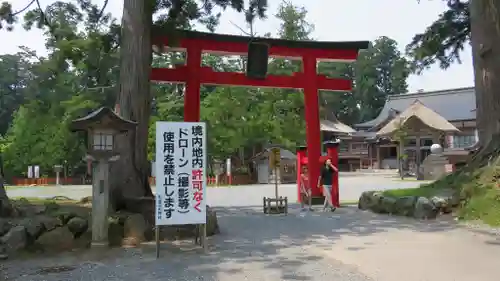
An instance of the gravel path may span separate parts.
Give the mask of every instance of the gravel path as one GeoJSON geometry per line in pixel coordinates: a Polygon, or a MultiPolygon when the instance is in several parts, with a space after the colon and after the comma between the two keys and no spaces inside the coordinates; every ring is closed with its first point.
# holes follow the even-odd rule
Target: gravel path
{"type": "Polygon", "coordinates": [[[264,216],[259,208],[245,207],[221,208],[217,209],[223,233],[210,239],[211,248],[209,254],[204,254],[189,241],[172,244],[163,244],[160,259],[155,259],[154,245],[148,244],[139,249],[114,249],[103,254],[90,252],[82,254],[69,254],[63,257],[46,258],[26,261],[10,260],[0,264],[5,280],[26,281],[40,281],[107,280],[111,281],[164,280],[277,280],[400,281],[403,277],[407,281],[447,280],[454,281],[497,281],[500,274],[498,263],[500,239],[496,234],[460,227],[447,217],[437,221],[419,222],[405,218],[386,216],[359,211],[354,207],[344,207],[333,213],[300,213],[295,204],[288,216],[264,216]]]}
{"type": "MultiPolygon", "coordinates": [[[[204,254],[190,241],[163,244],[160,259],[155,259],[155,248],[153,244],[147,244],[138,249],[113,249],[102,253],[90,251],[28,260],[16,260],[0,261],[0,281],[62,281],[93,280],[97,281],[212,280],[259,280],[366,281],[432,281],[436,280],[463,281],[477,280],[486,281],[499,281],[500,234],[479,228],[473,229],[459,226],[449,218],[443,217],[436,221],[418,222],[413,219],[380,215],[360,211],[353,207],[344,207],[333,213],[300,213],[297,205],[293,205],[289,216],[264,216],[260,207],[247,207],[261,205],[262,196],[271,196],[275,193],[272,185],[255,185],[233,188],[210,188],[208,199],[210,205],[216,206],[222,233],[210,239],[210,254],[204,254]]],[[[341,192],[346,200],[356,199],[363,190],[393,188],[409,188],[419,184],[414,182],[399,182],[379,177],[341,177],[341,192]]],[[[8,191],[10,196],[21,196],[14,194],[28,192],[27,196],[50,196],[66,194],[79,198],[90,191],[88,187],[47,187],[44,191],[40,189],[24,190],[13,189],[8,191]]],[[[297,200],[294,185],[281,185],[280,191],[283,196],[288,196],[291,202],[297,200]]]]}
{"type": "Polygon", "coordinates": [[[232,280],[313,280],[364,281],[373,280],[360,273],[355,267],[343,264],[336,259],[313,253],[309,248],[314,245],[315,236],[323,234],[310,232],[316,218],[302,217],[296,207],[289,216],[263,216],[258,208],[224,208],[218,210],[220,222],[223,233],[211,239],[210,253],[205,255],[189,241],[162,245],[161,259],[155,260],[154,245],[146,245],[140,249],[116,249],[103,255],[92,253],[26,261],[13,260],[4,264],[3,270],[6,280],[26,281],[101,280],[113,281],[162,280],[232,280]],[[49,268],[54,271],[53,266],[58,266],[62,272],[47,272],[42,269],[49,268]]]}

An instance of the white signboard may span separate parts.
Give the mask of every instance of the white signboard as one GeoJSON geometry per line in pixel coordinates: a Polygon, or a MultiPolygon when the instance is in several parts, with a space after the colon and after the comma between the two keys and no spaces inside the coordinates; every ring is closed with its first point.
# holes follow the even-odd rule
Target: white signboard
{"type": "Polygon", "coordinates": [[[28,172],[27,174],[28,178],[33,178],[34,176],[33,174],[34,170],[33,166],[28,166],[28,172]]]}
{"type": "Polygon", "coordinates": [[[230,176],[231,174],[231,158],[227,158],[226,161],[226,172],[227,176],[230,176]]]}
{"type": "Polygon", "coordinates": [[[34,168],[34,178],[40,178],[40,167],[37,165],[35,165],[34,168]]]}
{"type": "Polygon", "coordinates": [[[206,224],[206,127],[204,122],[161,122],[156,122],[156,201],[156,225],[169,225],[206,224]]]}

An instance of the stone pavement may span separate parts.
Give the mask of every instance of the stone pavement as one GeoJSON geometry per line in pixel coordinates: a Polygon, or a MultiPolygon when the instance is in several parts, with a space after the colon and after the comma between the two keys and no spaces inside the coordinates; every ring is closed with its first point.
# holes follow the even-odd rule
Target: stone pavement
{"type": "Polygon", "coordinates": [[[146,245],[140,249],[116,249],[103,255],[89,253],[82,256],[74,255],[27,261],[11,260],[0,265],[7,280],[27,281],[98,280],[119,280],[126,281],[149,280],[279,280],[394,281],[398,280],[415,281],[440,280],[459,281],[479,280],[483,281],[498,280],[500,273],[498,262],[500,255],[500,241],[498,237],[459,227],[452,221],[445,218],[438,221],[418,222],[410,219],[385,216],[359,211],[354,207],[344,207],[333,213],[300,213],[295,204],[289,216],[264,216],[260,207],[227,207],[218,209],[222,234],[210,239],[211,249],[206,256],[189,242],[162,245],[161,259],[155,260],[154,245],[146,245]],[[43,270],[43,267],[63,266],[58,273],[52,268],[43,270]]]}

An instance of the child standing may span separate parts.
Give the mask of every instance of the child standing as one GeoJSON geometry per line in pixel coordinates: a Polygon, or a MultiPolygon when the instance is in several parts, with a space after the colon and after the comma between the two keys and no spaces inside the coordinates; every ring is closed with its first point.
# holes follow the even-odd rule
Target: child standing
{"type": "Polygon", "coordinates": [[[303,164],[301,174],[300,190],[301,200],[301,205],[302,211],[306,211],[305,207],[306,201],[310,211],[313,211],[311,201],[312,200],[311,187],[309,183],[308,170],[307,166],[303,164]]]}

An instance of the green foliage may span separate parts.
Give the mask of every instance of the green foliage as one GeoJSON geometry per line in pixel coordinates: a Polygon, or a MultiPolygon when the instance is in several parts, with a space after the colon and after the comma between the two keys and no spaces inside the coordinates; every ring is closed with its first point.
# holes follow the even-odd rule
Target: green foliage
{"type": "Polygon", "coordinates": [[[425,197],[429,198],[436,195],[436,189],[431,187],[423,186],[416,188],[410,188],[406,189],[406,188],[384,190],[382,195],[397,198],[411,196],[425,197]]]}
{"type": "Polygon", "coordinates": [[[479,220],[493,226],[500,226],[500,195],[499,191],[500,179],[500,151],[498,147],[499,138],[496,135],[488,145],[488,146],[471,157],[465,166],[450,174],[432,183],[422,186],[425,188],[438,189],[447,188],[451,188],[460,192],[460,196],[462,200],[461,208],[458,209],[459,218],[466,220],[479,220]]]}
{"type": "Polygon", "coordinates": [[[24,97],[21,91],[28,81],[28,72],[29,62],[24,58],[22,54],[16,54],[14,55],[8,55],[0,56],[0,131],[0,135],[5,135],[6,132],[12,120],[14,113],[20,105],[24,103],[24,97]]]}
{"type": "MultiPolygon", "coordinates": [[[[16,17],[16,13],[13,12],[11,4],[7,2],[3,2],[1,3],[0,4],[0,29],[4,28],[4,27],[11,31],[13,25],[17,19],[16,17]]],[[[30,6],[34,1],[31,1],[30,6]]]]}
{"type": "MultiPolygon", "coordinates": [[[[4,156],[6,172],[10,176],[19,176],[24,174],[28,165],[40,165],[43,173],[50,173],[55,165],[67,161],[74,174],[85,168],[82,159],[85,150],[83,137],[68,131],[69,121],[84,115],[101,106],[114,106],[119,74],[119,43],[120,27],[110,15],[103,12],[103,7],[93,6],[89,0],[57,1],[43,9],[34,9],[25,14],[24,28],[38,27],[45,29],[46,43],[50,55],[41,57],[24,46],[19,54],[0,56],[0,135],[4,136],[0,141],[0,148],[4,156]]],[[[209,125],[208,136],[210,159],[236,158],[244,162],[269,143],[280,144],[293,150],[295,146],[305,142],[304,96],[299,90],[204,86],[201,90],[201,118],[209,125]]],[[[397,44],[392,39],[383,37],[374,42],[373,47],[361,54],[359,62],[353,65],[326,63],[320,64],[320,71],[332,77],[346,77],[355,79],[355,89],[352,93],[322,93],[321,113],[325,119],[336,115],[344,122],[351,124],[374,117],[384,104],[386,95],[406,93],[407,63],[397,51],[397,44]]],[[[162,6],[154,6],[156,27],[166,28],[177,27],[191,28],[192,21],[197,20],[209,26],[215,25],[218,15],[214,4],[221,8],[230,7],[245,12],[248,21],[253,21],[255,17],[264,15],[266,1],[253,1],[245,8],[242,1],[216,0],[207,2],[206,7],[200,5],[201,1],[187,1],[180,15],[175,16],[181,1],[158,1],[162,6]]],[[[151,88],[153,100],[148,139],[148,158],[154,161],[155,121],[181,121],[183,116],[184,86],[179,84],[157,84],[151,88]]],[[[305,9],[288,3],[282,3],[276,15],[282,24],[276,34],[281,38],[297,40],[312,40],[311,36],[314,26],[307,22],[305,9]]],[[[203,65],[210,66],[217,71],[244,71],[246,62],[244,58],[206,55],[202,59],[203,65]]],[[[288,75],[301,70],[300,62],[281,59],[272,59],[268,68],[272,74],[288,75]]],[[[185,53],[170,53],[153,57],[152,66],[170,67],[184,63],[185,53]]]]}
{"type": "Polygon", "coordinates": [[[448,9],[439,15],[438,19],[428,27],[423,33],[417,34],[413,37],[412,41],[406,48],[409,55],[413,58],[415,70],[419,72],[438,62],[440,67],[445,69],[455,62],[460,62],[460,52],[470,40],[470,27],[469,0],[446,0],[448,9]]]}
{"type": "MultiPolygon", "coordinates": [[[[6,174],[19,176],[25,174],[28,165],[40,165],[42,173],[51,173],[53,166],[67,162],[71,171],[85,165],[81,160],[85,149],[82,138],[70,132],[68,126],[70,121],[102,105],[112,106],[114,99],[114,91],[105,87],[100,91],[92,90],[96,87],[108,86],[116,81],[118,57],[116,50],[107,52],[103,45],[109,43],[105,39],[110,30],[115,28],[114,20],[107,16],[101,19],[99,27],[82,30],[80,25],[91,26],[94,19],[91,13],[95,7],[83,7],[57,2],[48,8],[54,16],[51,22],[59,27],[56,33],[47,33],[46,45],[50,52],[49,57],[40,57],[33,51],[25,47],[16,55],[0,56],[1,71],[0,80],[0,104],[7,104],[0,111],[0,116],[5,116],[0,124],[0,133],[5,135],[2,145],[6,174]]],[[[27,12],[25,25],[29,27],[33,24],[32,12],[27,12]]],[[[112,44],[117,47],[117,41],[112,44]]]]}
{"type": "Polygon", "coordinates": [[[397,42],[387,37],[381,37],[374,41],[369,49],[361,51],[357,61],[352,64],[328,63],[320,63],[319,68],[319,72],[330,77],[341,77],[353,80],[354,86],[352,93],[333,93],[321,92],[321,98],[329,112],[335,112],[338,118],[344,122],[349,124],[353,124],[371,120],[377,116],[385,103],[387,96],[406,93],[408,88],[407,79],[411,71],[409,63],[398,50],[397,42]]]}

